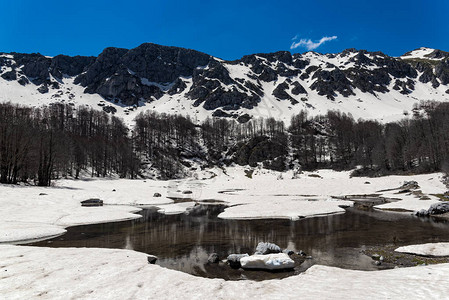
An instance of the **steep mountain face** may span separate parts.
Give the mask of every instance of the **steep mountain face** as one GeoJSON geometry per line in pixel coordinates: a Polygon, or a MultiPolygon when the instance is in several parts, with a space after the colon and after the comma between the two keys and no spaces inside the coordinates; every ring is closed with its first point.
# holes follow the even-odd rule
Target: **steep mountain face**
{"type": "Polygon", "coordinates": [[[185,114],[197,119],[203,119],[210,116],[235,118],[242,122],[258,116],[270,116],[288,122],[291,116],[306,108],[310,114],[324,113],[329,109],[338,109],[358,117],[382,119],[386,121],[400,118],[412,110],[415,103],[424,100],[449,101],[449,53],[439,50],[421,48],[407,53],[400,57],[390,57],[382,53],[351,49],[335,54],[320,54],[313,52],[294,54],[284,51],[274,53],[248,55],[234,61],[225,61],[194,50],[156,45],[147,43],[133,49],[107,48],[97,57],[68,56],[60,55],[51,58],[38,54],[0,53],[0,100],[39,105],[65,101],[69,103],[99,106],[109,112],[121,114],[130,120],[139,111],[150,109],[161,112],[185,114]]]}

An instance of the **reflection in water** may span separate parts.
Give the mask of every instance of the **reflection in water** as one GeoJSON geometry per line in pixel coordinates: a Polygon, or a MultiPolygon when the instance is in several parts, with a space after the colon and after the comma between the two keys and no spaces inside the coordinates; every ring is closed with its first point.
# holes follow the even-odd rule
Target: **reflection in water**
{"type": "Polygon", "coordinates": [[[39,246],[64,247],[96,247],[132,249],[158,256],[158,264],[165,267],[179,270],[201,276],[234,279],[248,278],[257,279],[280,278],[301,272],[314,264],[321,264],[346,268],[366,270],[377,270],[371,259],[360,252],[365,246],[393,244],[401,245],[442,241],[449,241],[449,225],[444,222],[436,222],[429,219],[421,219],[410,215],[350,209],[344,214],[302,219],[298,221],[282,220],[223,220],[216,217],[225,207],[221,205],[198,205],[189,214],[169,215],[158,214],[156,208],[142,211],[143,218],[131,221],[83,226],[69,228],[67,234],[49,241],[35,243],[39,246]],[[224,265],[207,265],[208,254],[216,252],[221,259],[232,253],[253,253],[256,246],[259,241],[274,242],[282,248],[287,248],[296,252],[302,250],[314,258],[307,260],[293,271],[280,273],[234,270],[224,265]]]}

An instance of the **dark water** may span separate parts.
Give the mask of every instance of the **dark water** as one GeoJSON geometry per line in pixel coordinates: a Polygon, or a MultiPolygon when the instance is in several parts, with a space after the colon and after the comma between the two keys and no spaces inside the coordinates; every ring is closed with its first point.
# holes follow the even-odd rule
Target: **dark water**
{"type": "Polygon", "coordinates": [[[417,243],[449,241],[449,223],[419,218],[410,215],[372,211],[362,211],[351,208],[344,214],[302,219],[298,221],[280,220],[223,220],[216,217],[225,207],[218,205],[201,205],[195,207],[189,214],[173,215],[163,215],[152,209],[142,211],[143,218],[131,221],[73,227],[64,235],[54,239],[33,244],[38,246],[69,247],[126,248],[158,256],[158,264],[165,267],[178,270],[205,277],[219,277],[227,279],[253,279],[257,280],[284,277],[299,273],[316,264],[363,270],[378,270],[369,257],[360,252],[364,247],[394,244],[398,246],[417,243]],[[270,272],[234,270],[224,264],[207,265],[208,254],[215,252],[222,258],[232,253],[253,253],[256,246],[259,241],[274,242],[282,248],[287,248],[296,251],[302,250],[313,257],[304,261],[291,271],[274,273],[270,272]]]}

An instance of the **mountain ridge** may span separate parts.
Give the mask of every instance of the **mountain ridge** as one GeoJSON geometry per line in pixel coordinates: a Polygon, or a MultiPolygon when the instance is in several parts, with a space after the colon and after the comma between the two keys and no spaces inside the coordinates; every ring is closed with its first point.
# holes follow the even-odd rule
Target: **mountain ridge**
{"type": "Polygon", "coordinates": [[[290,117],[301,110],[307,110],[312,114],[319,114],[332,109],[350,113],[356,117],[381,119],[387,121],[401,118],[411,113],[417,102],[429,100],[449,101],[449,53],[441,50],[422,47],[408,52],[399,57],[391,57],[379,51],[371,52],[365,50],[347,49],[339,53],[322,54],[310,51],[302,54],[283,51],[245,55],[239,59],[229,62],[195,50],[171,46],[163,46],[151,43],[145,43],[133,49],[108,47],[97,56],[74,56],[58,55],[54,57],[47,57],[40,54],[0,53],[0,89],[3,93],[0,100],[31,105],[46,105],[56,102],[61,102],[90,105],[124,117],[130,123],[139,111],[150,109],[160,112],[185,114],[199,121],[211,116],[234,118],[242,122],[259,116],[272,117],[288,122],[290,117]]]}

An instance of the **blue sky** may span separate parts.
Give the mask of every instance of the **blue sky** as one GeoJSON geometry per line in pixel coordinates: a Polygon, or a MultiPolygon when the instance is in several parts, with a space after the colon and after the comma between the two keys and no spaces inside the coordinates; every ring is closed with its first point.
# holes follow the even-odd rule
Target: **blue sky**
{"type": "Polygon", "coordinates": [[[394,57],[414,49],[423,46],[449,51],[449,1],[444,0],[428,1],[404,0],[374,1],[324,1],[266,1],[260,0],[242,1],[195,1],[175,1],[171,0],[147,1],[129,0],[125,1],[85,0],[41,1],[15,0],[2,2],[0,14],[0,52],[39,52],[46,55],[98,55],[106,46],[133,48],[145,42],[195,49],[225,59],[237,59],[246,54],[284,50],[303,52],[314,48],[318,53],[339,52],[347,48],[366,49],[372,51],[381,51],[394,57]],[[298,47],[291,49],[294,42],[298,47]]]}

